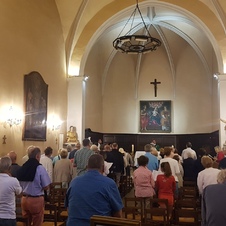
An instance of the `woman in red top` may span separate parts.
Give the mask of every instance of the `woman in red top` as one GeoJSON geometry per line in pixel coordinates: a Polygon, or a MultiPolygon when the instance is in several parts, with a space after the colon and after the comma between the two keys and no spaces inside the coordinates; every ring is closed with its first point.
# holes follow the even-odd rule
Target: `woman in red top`
{"type": "Polygon", "coordinates": [[[214,149],[216,153],[216,159],[215,159],[218,164],[224,157],[224,154],[220,147],[219,146],[215,146],[214,149]]]}
{"type": "Polygon", "coordinates": [[[168,162],[162,162],[160,168],[161,166],[161,171],[165,174],[159,175],[157,176],[156,183],[156,189],[158,196],[159,199],[168,199],[169,209],[170,216],[172,211],[174,203],[174,193],[176,189],[176,183],[174,177],[173,175],[172,177],[172,172],[170,166],[168,162]]]}

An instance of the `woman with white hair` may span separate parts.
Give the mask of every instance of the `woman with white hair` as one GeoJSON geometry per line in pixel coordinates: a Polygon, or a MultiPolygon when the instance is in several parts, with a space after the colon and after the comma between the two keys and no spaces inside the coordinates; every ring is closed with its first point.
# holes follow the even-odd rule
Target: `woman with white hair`
{"type": "Polygon", "coordinates": [[[54,182],[62,182],[62,186],[67,188],[72,178],[73,168],[72,170],[72,165],[71,161],[67,158],[68,154],[68,151],[65,149],[61,149],[60,153],[61,159],[55,163],[54,170],[54,182]]]}
{"type": "Polygon", "coordinates": [[[213,165],[213,161],[210,157],[206,156],[204,156],[201,158],[201,162],[205,169],[200,172],[199,172],[197,180],[197,184],[200,196],[202,194],[205,187],[212,184],[217,184],[217,176],[220,171],[221,170],[212,167],[213,165]]]}

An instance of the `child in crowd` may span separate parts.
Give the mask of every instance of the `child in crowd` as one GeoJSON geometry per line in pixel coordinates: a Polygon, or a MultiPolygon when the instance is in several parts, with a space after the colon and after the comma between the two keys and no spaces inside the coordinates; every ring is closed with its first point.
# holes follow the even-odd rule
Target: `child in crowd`
{"type": "MultiPolygon", "coordinates": [[[[146,167],[148,163],[149,159],[146,156],[142,155],[138,158],[138,163],[139,167],[135,170],[133,174],[134,178],[134,182],[135,194],[136,197],[151,198],[155,195],[155,189],[154,191],[155,183],[152,174],[152,172],[146,167]]],[[[146,203],[146,207],[148,205],[147,201],[146,203]]]]}
{"type": "Polygon", "coordinates": [[[160,164],[161,170],[164,174],[160,175],[157,176],[156,185],[156,189],[158,196],[159,199],[166,199],[168,200],[169,208],[169,212],[171,216],[171,214],[173,209],[174,201],[174,193],[176,189],[176,184],[175,179],[172,175],[172,172],[170,166],[168,162],[164,162],[160,164]]]}

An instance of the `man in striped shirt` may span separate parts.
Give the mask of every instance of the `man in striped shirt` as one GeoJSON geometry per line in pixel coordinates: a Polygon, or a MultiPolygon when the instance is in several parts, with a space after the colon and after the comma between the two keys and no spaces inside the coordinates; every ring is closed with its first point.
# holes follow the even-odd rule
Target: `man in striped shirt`
{"type": "Polygon", "coordinates": [[[89,157],[95,153],[91,150],[90,149],[90,140],[87,138],[86,137],[83,141],[83,148],[75,152],[74,159],[74,167],[77,167],[77,176],[80,176],[86,173],[86,170],[88,162],[89,157]]]}

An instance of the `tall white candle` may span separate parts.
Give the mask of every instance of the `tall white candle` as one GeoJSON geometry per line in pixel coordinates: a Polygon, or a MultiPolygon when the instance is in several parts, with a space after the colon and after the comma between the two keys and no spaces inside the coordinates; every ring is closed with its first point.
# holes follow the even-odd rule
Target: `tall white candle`
{"type": "Polygon", "coordinates": [[[132,143],[132,154],[134,154],[134,145],[132,143]]]}

